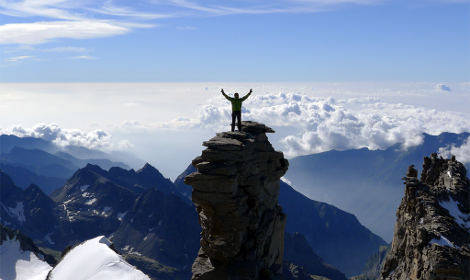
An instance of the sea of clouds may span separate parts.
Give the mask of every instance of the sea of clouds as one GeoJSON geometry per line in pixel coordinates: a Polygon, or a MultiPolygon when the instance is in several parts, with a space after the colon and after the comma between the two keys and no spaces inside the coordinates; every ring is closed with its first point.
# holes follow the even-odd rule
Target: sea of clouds
{"type": "MultiPolygon", "coordinates": [[[[289,157],[317,153],[334,149],[341,150],[358,148],[383,149],[397,143],[403,143],[403,148],[420,144],[424,133],[436,135],[445,132],[470,132],[470,112],[466,109],[470,104],[470,83],[451,84],[409,84],[387,87],[380,85],[347,85],[341,84],[301,85],[231,84],[226,91],[231,93],[238,88],[243,96],[252,85],[255,93],[244,103],[243,119],[263,122],[277,131],[270,138],[276,148],[281,150],[289,157]]],[[[162,169],[172,166],[167,172],[172,176],[176,176],[192,157],[198,154],[202,148],[199,143],[220,131],[229,129],[231,108],[229,103],[220,94],[221,84],[157,84],[109,86],[89,86],[82,92],[80,86],[75,85],[71,94],[49,93],[44,87],[41,92],[48,92],[37,99],[38,104],[54,103],[58,98],[60,102],[51,109],[39,104],[35,116],[31,114],[29,123],[37,119],[47,121],[27,126],[14,123],[1,124],[0,133],[37,137],[52,141],[60,146],[75,145],[108,151],[123,150],[134,152],[146,161],[159,161],[162,169]],[[49,120],[60,117],[60,125],[40,116],[47,116],[52,110],[56,112],[49,120]],[[76,128],[78,122],[82,127],[76,128]]],[[[454,153],[460,161],[470,162],[470,138],[460,147],[442,147],[440,153],[446,156],[454,153]]],[[[13,98],[12,91],[7,89],[3,97],[9,102],[23,102],[37,96],[24,94],[35,89],[16,91],[21,93],[13,98]]],[[[54,84],[56,90],[61,88],[54,84]]]]}
{"type": "MultiPolygon", "coordinates": [[[[255,96],[247,100],[243,115],[244,119],[255,120],[268,124],[277,129],[282,136],[279,140],[284,152],[290,157],[321,152],[334,149],[341,150],[366,147],[373,150],[378,149],[384,149],[396,143],[403,143],[404,148],[422,143],[423,133],[436,134],[443,132],[452,132],[459,133],[470,130],[470,121],[465,114],[457,112],[450,112],[399,103],[388,103],[372,97],[339,99],[331,98],[316,98],[305,95],[293,93],[279,93],[255,96]]],[[[221,130],[227,127],[227,123],[230,118],[230,108],[224,105],[224,100],[219,99],[212,100],[199,111],[197,118],[187,119],[178,119],[161,125],[166,128],[189,129],[210,128],[214,130],[221,130]]]]}

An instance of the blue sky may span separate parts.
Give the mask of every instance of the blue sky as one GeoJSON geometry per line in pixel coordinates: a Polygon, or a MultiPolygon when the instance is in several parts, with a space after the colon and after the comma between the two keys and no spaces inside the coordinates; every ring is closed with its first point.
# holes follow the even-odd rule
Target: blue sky
{"type": "Polygon", "coordinates": [[[419,0],[397,1],[375,0],[329,0],[223,1],[171,0],[103,1],[29,0],[20,1],[0,0],[0,82],[183,82],[206,81],[262,82],[319,81],[337,82],[350,81],[467,81],[470,76],[470,1],[419,0]]]}

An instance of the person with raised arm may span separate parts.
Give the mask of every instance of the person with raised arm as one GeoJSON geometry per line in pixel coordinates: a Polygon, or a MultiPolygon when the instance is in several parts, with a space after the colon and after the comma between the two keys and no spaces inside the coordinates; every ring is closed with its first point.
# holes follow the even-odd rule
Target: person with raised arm
{"type": "Polygon", "coordinates": [[[221,92],[224,97],[231,102],[232,108],[232,118],[231,131],[233,132],[235,129],[235,123],[237,124],[238,130],[239,131],[241,131],[241,114],[242,102],[246,100],[251,94],[252,93],[252,89],[250,89],[249,93],[244,96],[244,97],[240,98],[238,93],[234,93],[234,97],[231,97],[226,94],[225,93],[223,89],[221,89],[221,92]]]}

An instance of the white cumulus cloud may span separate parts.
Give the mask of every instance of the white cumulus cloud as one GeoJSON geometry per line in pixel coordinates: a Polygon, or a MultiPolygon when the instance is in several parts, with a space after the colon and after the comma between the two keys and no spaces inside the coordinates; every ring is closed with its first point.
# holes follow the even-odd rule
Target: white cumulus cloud
{"type": "Polygon", "coordinates": [[[444,147],[440,148],[439,153],[441,155],[446,158],[450,158],[452,156],[450,155],[455,155],[457,160],[466,163],[470,163],[470,137],[468,137],[461,146],[455,147],[457,146],[452,146],[444,147]]]}
{"type": "Polygon", "coordinates": [[[103,130],[98,129],[89,131],[83,131],[79,129],[66,129],[62,128],[56,124],[44,124],[40,123],[31,128],[26,128],[18,125],[5,129],[0,129],[0,134],[10,134],[22,137],[31,137],[40,138],[54,143],[63,147],[71,145],[72,146],[81,146],[93,149],[113,150],[114,149],[125,149],[133,146],[131,143],[125,140],[114,143],[111,134],[103,130]]]}

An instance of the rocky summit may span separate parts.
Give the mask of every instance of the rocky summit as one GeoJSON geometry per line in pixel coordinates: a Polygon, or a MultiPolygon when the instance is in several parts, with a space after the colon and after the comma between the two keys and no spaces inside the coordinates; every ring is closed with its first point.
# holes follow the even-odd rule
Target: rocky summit
{"type": "Polygon", "coordinates": [[[192,163],[197,170],[185,177],[185,183],[193,187],[192,199],[196,207],[202,229],[201,238],[201,247],[192,267],[193,279],[235,280],[240,279],[275,279],[281,276],[284,250],[284,229],[287,218],[278,204],[279,186],[280,179],[288,169],[288,161],[284,158],[283,153],[274,150],[265,133],[274,133],[270,127],[254,122],[243,122],[241,131],[219,133],[213,138],[203,143],[207,148],[192,163]]]}
{"type": "Polygon", "coordinates": [[[405,178],[405,194],[398,209],[393,241],[391,248],[385,260],[381,274],[381,279],[413,279],[466,280],[470,279],[470,181],[467,177],[465,166],[454,158],[444,159],[432,153],[431,157],[425,157],[421,177],[417,179],[417,171],[411,165],[405,178]]]}

